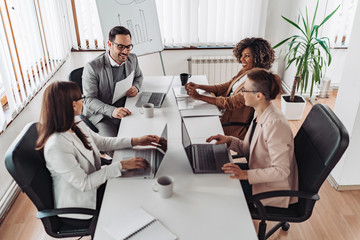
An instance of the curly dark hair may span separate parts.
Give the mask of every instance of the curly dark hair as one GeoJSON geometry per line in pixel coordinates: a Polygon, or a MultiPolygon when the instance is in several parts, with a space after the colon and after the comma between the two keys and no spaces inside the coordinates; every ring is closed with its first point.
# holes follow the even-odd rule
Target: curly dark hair
{"type": "Polygon", "coordinates": [[[271,68],[272,64],[274,61],[275,53],[273,49],[268,41],[262,38],[246,38],[237,43],[237,44],[233,50],[233,53],[239,63],[241,63],[241,55],[244,49],[246,48],[250,48],[252,54],[254,59],[254,67],[269,69],[271,68]]]}

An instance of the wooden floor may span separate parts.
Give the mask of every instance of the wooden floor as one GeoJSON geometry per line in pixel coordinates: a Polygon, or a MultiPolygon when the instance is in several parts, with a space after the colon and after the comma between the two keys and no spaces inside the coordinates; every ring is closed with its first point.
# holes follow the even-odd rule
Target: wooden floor
{"type": "MultiPolygon", "coordinates": [[[[327,180],[320,189],[320,200],[316,204],[311,218],[303,223],[291,223],[290,229],[286,232],[279,230],[269,239],[308,240],[356,240],[360,239],[360,191],[349,191],[339,192],[333,189],[327,180]]],[[[43,240],[54,239],[46,235],[40,220],[36,219],[36,209],[24,194],[21,193],[6,218],[0,226],[0,240],[43,240]]],[[[329,98],[317,100],[320,103],[324,103],[333,108],[335,103],[336,95],[335,91],[329,98]]],[[[289,121],[291,128],[295,135],[304,120],[297,121],[289,121]]],[[[305,111],[303,119],[313,106],[308,102],[305,111]]],[[[280,107],[280,100],[276,98],[275,104],[280,107]]],[[[255,228],[258,229],[258,222],[254,221],[255,228]]],[[[269,222],[268,228],[276,224],[269,222]]],[[[226,231],[224,231],[224,240],[226,240],[226,231]]],[[[85,239],[91,239],[87,236],[85,239]]],[[[73,240],[78,238],[69,238],[73,240]]]]}

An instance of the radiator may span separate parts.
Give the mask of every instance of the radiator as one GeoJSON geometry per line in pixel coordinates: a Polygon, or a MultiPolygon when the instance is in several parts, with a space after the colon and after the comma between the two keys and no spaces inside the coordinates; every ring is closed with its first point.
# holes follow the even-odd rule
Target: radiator
{"type": "Polygon", "coordinates": [[[225,82],[229,80],[239,72],[241,68],[241,66],[236,60],[233,56],[192,56],[191,58],[187,59],[188,63],[188,71],[193,75],[206,75],[208,80],[209,84],[217,84],[225,82]]]}

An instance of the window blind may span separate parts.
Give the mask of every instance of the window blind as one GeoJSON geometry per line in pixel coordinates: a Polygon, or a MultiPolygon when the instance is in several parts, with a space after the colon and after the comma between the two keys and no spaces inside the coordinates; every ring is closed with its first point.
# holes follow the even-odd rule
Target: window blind
{"type": "Polygon", "coordinates": [[[0,132],[2,132],[21,110],[29,102],[45,83],[55,72],[61,65],[66,58],[71,48],[71,43],[66,3],[60,0],[8,0],[6,1],[0,1],[1,21],[0,28],[0,50],[1,54],[0,59],[0,92],[2,92],[1,98],[6,97],[7,103],[4,107],[1,104],[0,117],[0,132]]]}

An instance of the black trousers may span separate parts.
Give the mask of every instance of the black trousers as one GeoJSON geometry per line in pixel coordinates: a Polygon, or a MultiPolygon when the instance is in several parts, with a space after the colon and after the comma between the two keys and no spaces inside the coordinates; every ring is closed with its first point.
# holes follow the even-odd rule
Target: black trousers
{"type": "MultiPolygon", "coordinates": [[[[250,185],[248,180],[240,180],[240,183],[242,187],[245,197],[252,196],[252,186],[250,185]]],[[[243,170],[249,170],[249,168],[248,163],[234,163],[237,165],[243,170]]]]}

